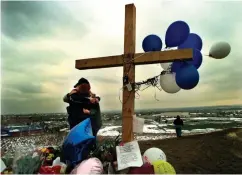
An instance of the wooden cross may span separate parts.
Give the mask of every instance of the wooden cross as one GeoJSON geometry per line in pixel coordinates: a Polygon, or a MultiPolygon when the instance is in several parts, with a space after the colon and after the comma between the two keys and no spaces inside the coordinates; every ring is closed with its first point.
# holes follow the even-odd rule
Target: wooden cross
{"type": "MultiPolygon", "coordinates": [[[[167,51],[161,51],[149,52],[145,54],[141,53],[135,53],[136,37],[136,9],[134,4],[127,4],[125,7],[125,19],[124,42],[124,54],[122,55],[111,56],[95,58],[85,59],[76,60],[75,68],[81,70],[89,69],[106,68],[123,66],[123,77],[128,76],[128,80],[131,84],[135,82],[135,65],[139,65],[160,63],[171,62],[177,60],[191,60],[193,56],[192,49],[173,50],[167,51]]],[[[122,142],[129,142],[134,139],[133,130],[134,100],[135,102],[135,92],[134,88],[130,92],[126,87],[127,83],[123,82],[123,93],[122,116],[122,142]]]]}

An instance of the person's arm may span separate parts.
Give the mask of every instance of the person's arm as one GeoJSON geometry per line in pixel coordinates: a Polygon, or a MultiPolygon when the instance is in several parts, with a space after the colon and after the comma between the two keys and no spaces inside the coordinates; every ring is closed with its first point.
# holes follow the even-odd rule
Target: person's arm
{"type": "Polygon", "coordinates": [[[72,93],[74,94],[71,94],[69,100],[70,98],[70,102],[75,103],[89,103],[90,101],[91,100],[87,97],[76,93],[72,93]]]}
{"type": "Polygon", "coordinates": [[[99,103],[101,99],[98,95],[97,97],[96,94],[91,92],[90,92],[90,95],[92,98],[96,98],[98,101],[99,103]]]}
{"type": "Polygon", "coordinates": [[[67,94],[63,97],[63,101],[67,103],[71,102],[70,101],[69,99],[70,99],[69,93],[67,94]]]}
{"type": "Polygon", "coordinates": [[[97,98],[100,103],[101,98],[99,96],[95,97],[97,98]]]}
{"type": "Polygon", "coordinates": [[[70,103],[70,95],[73,95],[71,94],[78,92],[76,91],[78,90],[74,89],[69,93],[68,93],[63,97],[63,101],[67,103],[70,103]]]}

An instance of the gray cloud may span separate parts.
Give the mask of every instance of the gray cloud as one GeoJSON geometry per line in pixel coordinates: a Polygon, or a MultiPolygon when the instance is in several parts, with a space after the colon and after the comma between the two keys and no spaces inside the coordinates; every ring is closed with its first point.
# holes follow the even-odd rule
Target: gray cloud
{"type": "Polygon", "coordinates": [[[63,32],[64,30],[68,30],[72,32],[76,35],[79,34],[78,37],[83,36],[83,34],[87,32],[87,29],[83,22],[77,21],[75,20],[67,9],[61,6],[58,2],[42,1],[5,1],[1,3],[2,5],[2,33],[7,36],[14,39],[23,39],[42,36],[43,37],[53,36],[56,32],[55,28],[61,28],[63,32]],[[78,33],[76,29],[76,28],[78,28],[78,33]]]}
{"type": "Polygon", "coordinates": [[[107,84],[111,83],[115,83],[116,84],[120,82],[120,81],[116,79],[112,79],[111,77],[109,78],[110,77],[96,76],[91,76],[87,77],[92,81],[97,82],[107,83],[107,84]]]}
{"type": "Polygon", "coordinates": [[[35,68],[38,67],[48,65],[53,65],[57,64],[65,59],[68,59],[68,57],[65,53],[60,50],[26,50],[20,50],[16,47],[12,46],[13,47],[8,47],[7,48],[5,44],[3,44],[2,49],[2,69],[5,71],[11,71],[16,72],[23,71],[27,73],[37,69],[35,68]]]}
{"type": "MultiPolygon", "coordinates": [[[[46,112],[65,111],[65,106],[62,102],[62,96],[79,78],[84,77],[88,78],[97,93],[102,96],[102,109],[122,109],[117,95],[121,85],[122,75],[122,69],[116,68],[110,69],[78,71],[74,67],[75,57],[88,57],[117,54],[122,54],[123,33],[115,31],[109,25],[116,22],[111,16],[109,24],[106,19],[107,11],[100,13],[100,19],[98,9],[106,9],[100,2],[91,3],[73,2],[55,2],[37,1],[33,2],[25,1],[11,2],[3,1],[2,6],[2,100],[2,113],[32,112],[46,112]],[[72,65],[62,72],[63,62],[72,65]],[[42,42],[50,47],[42,46],[38,41],[42,42]],[[94,46],[90,50],[89,45],[94,46]],[[85,37],[88,33],[92,34],[85,37]],[[108,25],[107,31],[105,25],[108,25]]],[[[137,1],[137,52],[141,51],[141,43],[147,33],[158,33],[164,41],[165,28],[174,20],[186,20],[191,27],[192,31],[203,37],[204,48],[210,45],[212,41],[225,40],[231,44],[232,52],[229,57],[222,60],[213,60],[204,56],[204,62],[199,71],[201,77],[199,85],[192,91],[182,91],[175,95],[171,95],[157,91],[158,101],[154,99],[154,91],[150,90],[141,93],[141,99],[136,101],[136,108],[178,107],[185,106],[213,105],[222,100],[228,100],[232,103],[241,96],[241,77],[242,71],[239,66],[242,62],[238,38],[242,37],[240,32],[242,17],[238,15],[241,10],[241,2],[194,2],[180,4],[175,1],[167,1],[167,3],[146,4],[137,1]],[[170,10],[172,5],[173,11],[170,10]]],[[[143,80],[148,76],[160,72],[160,67],[154,65],[149,67],[136,69],[136,78],[143,80]]],[[[120,16],[112,15],[121,20],[120,16]]]]}
{"type": "Polygon", "coordinates": [[[13,99],[5,99],[1,104],[1,108],[3,113],[12,113],[10,114],[19,113],[51,113],[54,111],[58,111],[65,112],[65,105],[62,101],[61,98],[43,99],[37,99],[29,98],[25,100],[20,100],[17,98],[13,99]]]}

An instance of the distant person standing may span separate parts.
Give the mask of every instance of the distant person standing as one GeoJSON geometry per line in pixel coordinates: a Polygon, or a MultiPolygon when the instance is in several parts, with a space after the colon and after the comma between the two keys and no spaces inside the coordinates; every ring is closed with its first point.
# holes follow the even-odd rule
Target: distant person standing
{"type": "Polygon", "coordinates": [[[179,118],[181,117],[178,115],[176,119],[175,119],[173,123],[175,126],[177,137],[181,137],[182,132],[183,120],[179,118]]]}

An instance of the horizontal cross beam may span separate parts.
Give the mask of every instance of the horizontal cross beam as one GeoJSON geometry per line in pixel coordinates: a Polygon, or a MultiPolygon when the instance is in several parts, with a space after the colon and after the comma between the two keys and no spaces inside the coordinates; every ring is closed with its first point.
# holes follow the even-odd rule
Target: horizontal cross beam
{"type": "MultiPolygon", "coordinates": [[[[172,62],[178,60],[191,60],[193,56],[193,53],[192,49],[179,49],[179,50],[159,51],[143,53],[140,53],[134,54],[134,64],[137,65],[154,64],[159,63],[172,62]]],[[[76,69],[83,70],[89,69],[106,68],[116,67],[123,66],[124,64],[123,59],[124,61],[124,55],[115,55],[117,56],[113,56],[94,58],[76,60],[75,67],[76,69]]]]}

